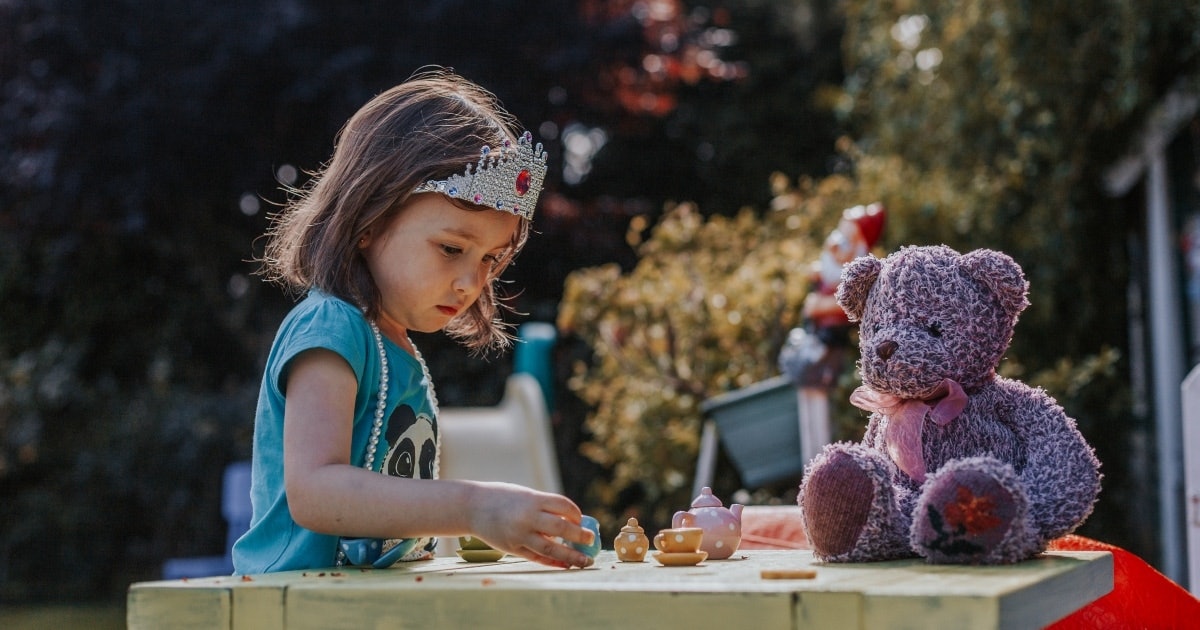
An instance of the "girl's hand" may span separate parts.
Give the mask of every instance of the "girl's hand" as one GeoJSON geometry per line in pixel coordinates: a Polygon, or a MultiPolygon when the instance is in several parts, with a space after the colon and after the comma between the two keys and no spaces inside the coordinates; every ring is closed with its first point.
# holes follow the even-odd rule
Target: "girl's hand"
{"type": "Polygon", "coordinates": [[[519,485],[495,482],[481,482],[476,485],[469,505],[471,532],[494,548],[538,563],[564,568],[589,566],[593,561],[587,555],[571,547],[569,543],[590,544],[595,536],[591,531],[580,526],[582,512],[571,500],[560,495],[533,490],[519,485]]]}

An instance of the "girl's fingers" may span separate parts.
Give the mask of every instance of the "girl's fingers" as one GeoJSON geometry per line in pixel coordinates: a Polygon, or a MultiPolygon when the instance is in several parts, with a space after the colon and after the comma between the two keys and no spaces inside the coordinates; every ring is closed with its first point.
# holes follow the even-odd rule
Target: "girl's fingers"
{"type": "Polygon", "coordinates": [[[526,560],[557,568],[570,568],[569,564],[555,559],[551,557],[542,555],[527,547],[522,547],[515,550],[514,554],[526,560]]]}
{"type": "Polygon", "coordinates": [[[523,546],[518,554],[534,562],[562,568],[569,568],[573,566],[584,567],[589,566],[592,562],[591,558],[575,549],[550,538],[542,536],[531,545],[523,546]]]}
{"type": "Polygon", "coordinates": [[[541,505],[541,509],[543,513],[547,514],[576,525],[581,521],[582,516],[582,512],[573,502],[566,498],[553,494],[549,500],[541,505]]]}
{"type": "Polygon", "coordinates": [[[594,533],[588,529],[563,517],[552,514],[542,514],[537,526],[539,532],[552,538],[560,538],[567,542],[588,545],[593,542],[594,533]]]}

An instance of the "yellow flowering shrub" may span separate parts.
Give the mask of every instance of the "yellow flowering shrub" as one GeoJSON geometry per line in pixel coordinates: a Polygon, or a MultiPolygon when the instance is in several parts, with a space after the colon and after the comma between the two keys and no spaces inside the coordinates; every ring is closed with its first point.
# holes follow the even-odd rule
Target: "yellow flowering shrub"
{"type": "Polygon", "coordinates": [[[562,333],[575,335],[591,347],[591,361],[574,365],[569,387],[592,409],[585,423],[591,438],[580,447],[584,454],[611,472],[608,478],[595,480],[591,489],[598,516],[610,523],[623,515],[602,513],[616,506],[620,493],[638,485],[641,505],[633,509],[649,524],[666,523],[674,510],[689,506],[701,429],[700,403],[707,398],[778,374],[777,355],[789,331],[800,323],[801,307],[808,290],[808,275],[825,236],[832,230],[843,208],[854,204],[852,180],[837,176],[793,186],[786,176],[776,174],[771,180],[774,197],[771,208],[759,212],[746,208],[733,217],[704,217],[692,203],[671,205],[645,238],[643,222],[634,221],[629,238],[638,245],[639,263],[627,274],[613,264],[574,271],[565,283],[557,325],[562,333]]]}

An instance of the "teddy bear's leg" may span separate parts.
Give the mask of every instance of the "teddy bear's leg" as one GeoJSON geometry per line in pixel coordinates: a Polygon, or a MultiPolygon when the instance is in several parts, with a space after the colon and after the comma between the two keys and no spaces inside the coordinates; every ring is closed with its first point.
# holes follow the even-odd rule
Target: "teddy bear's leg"
{"type": "Polygon", "coordinates": [[[827,446],[808,466],[798,497],[805,533],[816,558],[824,561],[843,562],[883,560],[914,555],[908,544],[909,521],[897,507],[896,495],[890,483],[891,466],[881,454],[863,446],[840,443],[827,446]]]}
{"type": "Polygon", "coordinates": [[[1037,547],[1037,536],[1029,530],[1027,498],[1011,465],[989,457],[973,457],[949,462],[925,481],[913,515],[911,541],[914,550],[933,564],[996,564],[1017,562],[1028,557],[1037,547]]]}

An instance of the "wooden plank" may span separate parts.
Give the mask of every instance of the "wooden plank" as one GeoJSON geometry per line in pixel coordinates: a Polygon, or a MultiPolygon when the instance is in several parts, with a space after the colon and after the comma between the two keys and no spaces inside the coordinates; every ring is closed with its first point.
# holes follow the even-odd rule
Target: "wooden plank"
{"type": "Polygon", "coordinates": [[[299,579],[308,579],[306,572],[284,572],[273,574],[243,577],[235,576],[224,576],[138,583],[131,586],[127,596],[127,627],[131,630],[142,628],[157,630],[166,627],[188,630],[230,630],[234,628],[253,628],[257,630],[282,630],[285,626],[283,602],[287,586],[299,579]]]}
{"type": "Polygon", "coordinates": [[[893,583],[864,586],[864,622],[866,627],[891,629],[912,628],[980,629],[1003,628],[1021,629],[1042,627],[1080,608],[1080,601],[1089,602],[1112,590],[1112,554],[1098,553],[1093,555],[1076,557],[1046,554],[1042,557],[1014,565],[979,567],[944,565],[910,568],[906,577],[893,583]]]}
{"type": "Polygon", "coordinates": [[[287,605],[288,628],[292,630],[359,630],[369,618],[373,627],[458,628],[485,627],[497,630],[566,627],[588,630],[611,630],[630,627],[631,620],[636,620],[636,628],[792,628],[792,596],[786,593],[724,593],[615,591],[598,595],[582,590],[545,590],[509,589],[501,588],[408,590],[396,592],[394,597],[382,598],[376,593],[354,588],[331,590],[299,589],[289,594],[287,605]]]}
{"type": "Polygon", "coordinates": [[[231,629],[252,628],[256,630],[285,630],[285,595],[286,589],[274,586],[261,586],[232,589],[231,629]]]}
{"type": "MultiPolygon", "coordinates": [[[[876,596],[864,600],[863,627],[884,630],[991,630],[1001,627],[996,600],[987,596],[969,597],[944,597],[936,595],[908,596],[876,596]]],[[[1036,628],[1041,626],[1028,626],[1028,628],[1036,628]]]]}
{"type": "Polygon", "coordinates": [[[134,585],[128,593],[126,622],[128,630],[158,630],[168,627],[177,630],[231,630],[231,595],[227,589],[184,589],[152,584],[146,585],[134,585]]]}
{"type": "Polygon", "coordinates": [[[602,551],[595,566],[585,570],[556,570],[513,558],[496,563],[471,564],[443,556],[427,562],[402,563],[385,570],[350,569],[137,584],[129,589],[129,628],[179,627],[242,630],[413,626],[430,628],[491,627],[553,627],[561,625],[609,630],[616,628],[682,626],[692,629],[742,627],[799,628],[1019,628],[1044,626],[1095,599],[1112,589],[1112,557],[1107,552],[1057,552],[1016,565],[996,567],[928,565],[919,560],[857,564],[821,564],[803,549],[740,552],[727,561],[708,561],[692,567],[662,567],[652,560],[642,563],[617,563],[613,551],[602,551]],[[762,579],[763,571],[816,571],[812,579],[762,579]]]}
{"type": "Polygon", "coordinates": [[[861,593],[851,592],[826,591],[828,592],[801,592],[798,596],[795,613],[796,619],[795,627],[799,630],[824,630],[840,628],[865,628],[863,617],[864,602],[861,593]]]}
{"type": "Polygon", "coordinates": [[[1107,594],[1114,589],[1114,566],[1112,554],[1104,553],[1081,565],[1074,565],[1082,560],[1057,556],[1049,556],[1044,560],[1064,569],[1035,582],[1020,591],[1001,598],[1000,627],[1014,629],[1040,627],[1061,619],[1079,609],[1078,597],[1090,602],[1107,594]]]}

